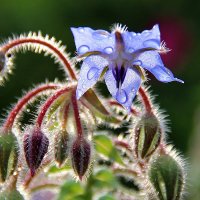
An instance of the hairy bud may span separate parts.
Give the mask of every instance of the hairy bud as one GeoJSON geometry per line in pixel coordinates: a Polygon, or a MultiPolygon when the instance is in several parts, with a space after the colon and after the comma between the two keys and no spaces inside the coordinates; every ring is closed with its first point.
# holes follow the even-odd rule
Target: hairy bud
{"type": "Polygon", "coordinates": [[[31,172],[32,177],[35,173],[36,169],[38,169],[41,163],[44,156],[47,152],[49,144],[49,140],[48,139],[43,133],[40,128],[36,127],[33,128],[25,133],[24,138],[24,142],[23,140],[24,145],[24,149],[26,161],[31,172]]]}
{"type": "Polygon", "coordinates": [[[169,155],[164,154],[166,155],[161,155],[158,157],[151,163],[150,168],[148,174],[150,182],[153,187],[155,192],[154,197],[156,199],[170,200],[175,199],[173,200],[178,200],[182,197],[181,196],[183,190],[184,180],[182,168],[180,164],[174,158],[169,155]]]}
{"type": "Polygon", "coordinates": [[[0,181],[3,182],[11,176],[15,170],[17,166],[18,159],[19,153],[18,155],[19,149],[17,139],[14,134],[10,133],[4,133],[0,135],[0,181]]]}
{"type": "Polygon", "coordinates": [[[82,138],[78,138],[73,142],[71,152],[72,165],[75,172],[79,177],[80,180],[82,180],[82,178],[85,174],[89,167],[90,162],[91,158],[91,146],[88,142],[88,141],[81,137],[82,138]]]}
{"type": "Polygon", "coordinates": [[[60,166],[64,163],[68,156],[69,150],[69,136],[66,130],[62,130],[56,135],[55,142],[55,149],[54,147],[55,155],[55,160],[58,164],[60,166]]]}
{"type": "Polygon", "coordinates": [[[135,147],[135,153],[137,158],[143,158],[141,159],[147,158],[151,155],[152,155],[154,151],[155,151],[159,144],[161,139],[161,130],[160,125],[156,117],[152,114],[147,114],[143,116],[136,126],[134,131],[135,133],[134,137],[135,147]]]}

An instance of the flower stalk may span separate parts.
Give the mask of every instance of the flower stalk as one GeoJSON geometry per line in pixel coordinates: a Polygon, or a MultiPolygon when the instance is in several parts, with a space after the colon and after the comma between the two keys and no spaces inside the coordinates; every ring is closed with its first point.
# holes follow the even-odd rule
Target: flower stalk
{"type": "Polygon", "coordinates": [[[11,52],[19,51],[20,48],[25,49],[26,48],[33,49],[37,49],[33,46],[35,45],[40,49],[47,52],[47,53],[55,55],[58,59],[64,66],[67,71],[68,71],[70,78],[72,78],[72,80],[77,80],[75,71],[74,70],[72,67],[72,65],[69,60],[68,55],[63,51],[64,47],[60,47],[60,44],[55,42],[54,39],[55,38],[49,39],[49,36],[47,36],[43,38],[40,32],[38,35],[35,33],[29,33],[29,35],[28,36],[24,36],[13,38],[15,39],[10,39],[5,45],[1,46],[0,52],[4,53],[5,55],[11,52]],[[41,48],[44,47],[46,48],[41,48]]]}
{"type": "Polygon", "coordinates": [[[64,89],[59,90],[56,92],[48,99],[47,100],[43,106],[42,107],[38,116],[36,120],[36,126],[41,127],[42,123],[46,113],[47,113],[48,110],[55,101],[60,97],[64,95],[65,95],[69,94],[67,93],[73,90],[74,89],[73,85],[72,87],[62,88],[64,89]]]}
{"type": "Polygon", "coordinates": [[[143,87],[140,87],[139,90],[140,91],[138,91],[144,105],[144,107],[147,113],[150,113],[148,114],[152,113],[152,105],[149,97],[146,91],[143,87]]]}
{"type": "Polygon", "coordinates": [[[31,100],[35,98],[38,94],[48,90],[56,90],[59,86],[56,84],[44,84],[34,89],[29,92],[22,98],[19,101],[11,111],[8,116],[6,120],[3,125],[3,128],[4,132],[10,132],[7,130],[11,130],[16,117],[28,103],[31,100]]]}

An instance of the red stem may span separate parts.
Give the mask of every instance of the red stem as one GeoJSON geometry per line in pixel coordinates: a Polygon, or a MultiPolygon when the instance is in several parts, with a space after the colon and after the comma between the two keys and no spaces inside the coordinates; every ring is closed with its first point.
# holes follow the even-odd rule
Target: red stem
{"type": "MultiPolygon", "coordinates": [[[[111,99],[108,103],[111,105],[119,106],[119,107],[123,108],[123,106],[117,102],[112,100],[111,99]]],[[[138,116],[139,116],[139,113],[136,109],[135,110],[132,106],[130,111],[133,115],[138,116]]]]}
{"type": "Polygon", "coordinates": [[[139,89],[139,93],[141,97],[147,113],[152,113],[152,107],[150,99],[147,93],[144,88],[140,87],[139,89]]]}
{"type": "Polygon", "coordinates": [[[36,125],[39,127],[41,127],[42,123],[46,113],[47,112],[49,108],[55,100],[56,100],[62,95],[72,90],[74,88],[72,87],[69,87],[62,89],[58,91],[52,96],[47,99],[45,103],[42,107],[40,112],[36,120],[36,125]]]}
{"type": "Polygon", "coordinates": [[[59,49],[55,47],[51,44],[46,41],[41,40],[39,39],[23,38],[18,38],[18,39],[10,41],[10,43],[6,44],[3,48],[2,46],[2,51],[6,52],[10,50],[12,48],[18,45],[24,44],[27,43],[34,43],[46,46],[47,47],[50,49],[61,59],[69,73],[70,77],[74,80],[77,80],[76,74],[74,70],[71,67],[71,66],[66,57],[59,49]]]}
{"type": "Polygon", "coordinates": [[[62,128],[65,129],[66,129],[67,122],[69,111],[69,105],[70,105],[68,101],[67,103],[65,103],[64,107],[64,111],[62,120],[61,125],[62,123],[62,128]]]}
{"type": "Polygon", "coordinates": [[[132,152],[131,148],[129,144],[123,141],[119,140],[115,139],[117,140],[114,140],[114,144],[117,146],[118,146],[122,147],[131,152],[132,152]]]}
{"type": "Polygon", "coordinates": [[[56,89],[58,88],[58,85],[54,84],[47,84],[40,86],[27,93],[23,98],[19,100],[19,101],[9,114],[3,126],[3,127],[4,130],[8,130],[12,128],[13,124],[15,119],[18,114],[27,103],[34,97],[39,93],[45,91],[45,90],[56,89]]]}
{"type": "Polygon", "coordinates": [[[113,169],[112,169],[114,173],[123,173],[135,176],[139,176],[139,173],[138,172],[131,169],[123,168],[114,167],[113,169]]]}
{"type": "Polygon", "coordinates": [[[72,94],[71,101],[72,99],[72,104],[74,113],[75,123],[76,121],[77,133],[78,137],[81,138],[83,135],[81,122],[79,112],[78,105],[76,97],[76,93],[75,92],[72,94]]]}

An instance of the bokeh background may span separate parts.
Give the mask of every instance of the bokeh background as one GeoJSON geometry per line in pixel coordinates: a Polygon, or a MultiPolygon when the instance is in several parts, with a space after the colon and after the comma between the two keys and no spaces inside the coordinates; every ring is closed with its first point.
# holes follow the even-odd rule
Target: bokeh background
{"type": "MultiPolygon", "coordinates": [[[[150,75],[151,81],[149,81],[152,90],[156,97],[156,101],[169,117],[171,131],[167,136],[170,143],[174,144],[177,149],[183,154],[190,166],[197,173],[193,177],[200,177],[200,140],[200,129],[199,125],[200,119],[200,37],[200,1],[196,0],[192,1],[188,0],[170,0],[166,1],[156,0],[78,0],[0,0],[0,36],[1,42],[13,34],[17,34],[41,30],[43,34],[48,34],[57,38],[67,45],[67,50],[74,56],[75,48],[72,35],[70,31],[70,27],[87,26],[97,29],[109,29],[111,25],[117,22],[127,26],[130,31],[140,32],[146,29],[151,29],[154,24],[159,24],[161,31],[161,37],[172,51],[162,57],[166,65],[172,70],[176,77],[185,80],[184,84],[174,82],[166,84],[157,81],[154,77],[150,75]]],[[[57,77],[63,80],[63,75],[49,57],[45,57],[42,55],[36,55],[32,53],[18,54],[16,61],[16,68],[13,75],[10,76],[4,87],[0,87],[0,113],[3,117],[9,108],[22,94],[22,90],[26,90],[30,88],[35,84],[42,82],[47,79],[53,80],[57,77]]],[[[192,185],[194,195],[191,199],[200,199],[200,184],[191,178],[188,185],[192,185]]]]}

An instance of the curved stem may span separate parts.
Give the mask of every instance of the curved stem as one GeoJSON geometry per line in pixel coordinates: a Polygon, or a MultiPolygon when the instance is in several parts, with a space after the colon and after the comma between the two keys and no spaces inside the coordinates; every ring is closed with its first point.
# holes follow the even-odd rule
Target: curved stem
{"type": "Polygon", "coordinates": [[[57,188],[61,185],[53,183],[52,183],[48,183],[46,184],[40,185],[31,189],[30,192],[32,193],[43,189],[47,189],[54,188],[52,189],[57,188]]]}
{"type": "Polygon", "coordinates": [[[15,48],[20,45],[24,45],[27,44],[27,46],[31,44],[33,44],[42,45],[46,47],[52,51],[53,51],[62,62],[67,70],[68,70],[70,76],[73,80],[77,80],[76,74],[72,67],[71,66],[70,62],[68,60],[67,55],[65,55],[57,46],[55,42],[55,45],[51,44],[50,41],[49,41],[41,36],[38,36],[38,38],[32,38],[28,36],[23,38],[21,38],[19,37],[15,39],[11,40],[3,46],[1,47],[2,53],[3,51],[6,55],[6,51],[7,52],[13,48],[15,48]]]}
{"type": "Polygon", "coordinates": [[[39,127],[41,127],[42,123],[46,113],[52,104],[54,102],[62,95],[63,95],[70,91],[74,89],[73,85],[72,87],[68,87],[60,90],[55,93],[55,94],[47,99],[45,103],[42,107],[40,112],[36,120],[36,125],[39,127]]]}
{"type": "Polygon", "coordinates": [[[112,169],[113,173],[117,173],[115,174],[121,173],[131,175],[138,177],[140,175],[139,172],[136,171],[131,169],[123,168],[115,167],[113,168],[112,169]]]}
{"type": "Polygon", "coordinates": [[[121,140],[115,139],[114,142],[115,145],[126,149],[127,151],[132,152],[131,148],[129,144],[121,140]]]}
{"type": "Polygon", "coordinates": [[[60,116],[61,122],[61,126],[63,130],[65,130],[67,125],[67,121],[69,112],[69,109],[70,105],[68,100],[67,102],[65,102],[63,107],[61,108],[63,108],[62,111],[65,111],[61,113],[61,109],[60,111],[61,117],[60,116]]]}
{"type": "MultiPolygon", "coordinates": [[[[109,103],[108,101],[109,105],[113,106],[111,105],[117,106],[121,108],[123,108],[123,106],[117,102],[112,100],[109,100],[109,103]]],[[[130,111],[133,115],[138,116],[141,114],[134,108],[132,106],[130,111]]]]}
{"type": "Polygon", "coordinates": [[[33,98],[40,93],[45,91],[46,90],[54,90],[58,88],[58,85],[56,84],[44,84],[46,85],[42,85],[34,89],[29,92],[21,99],[19,101],[12,110],[9,114],[5,122],[4,121],[3,129],[4,131],[9,130],[12,128],[14,122],[16,117],[26,104],[33,98]]]}
{"type": "Polygon", "coordinates": [[[76,94],[75,91],[74,91],[71,98],[72,102],[72,104],[74,115],[76,126],[77,130],[77,134],[79,138],[83,137],[83,133],[82,128],[81,121],[79,113],[78,103],[76,98],[76,94]]]}
{"type": "Polygon", "coordinates": [[[147,113],[152,113],[152,108],[151,101],[147,93],[143,87],[140,87],[138,92],[139,92],[140,95],[142,99],[142,101],[145,107],[147,113]]]}

